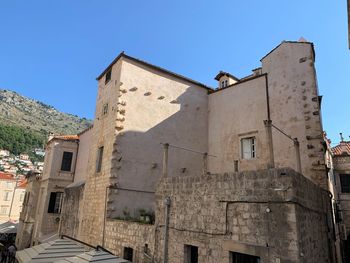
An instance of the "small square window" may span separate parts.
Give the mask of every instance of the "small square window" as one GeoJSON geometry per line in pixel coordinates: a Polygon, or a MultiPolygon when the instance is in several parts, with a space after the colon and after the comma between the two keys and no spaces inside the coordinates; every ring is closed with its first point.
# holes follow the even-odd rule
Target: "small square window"
{"type": "Polygon", "coordinates": [[[107,84],[111,79],[112,70],[110,69],[106,72],[105,77],[105,84],[107,84]]]}
{"type": "Polygon", "coordinates": [[[7,192],[7,190],[4,194],[4,196],[3,200],[6,201],[10,201],[10,198],[11,192],[7,192]]]}
{"type": "Polygon", "coordinates": [[[241,155],[242,159],[252,159],[256,157],[256,141],[255,137],[248,137],[250,138],[245,138],[241,139],[241,155]]]}
{"type": "Polygon", "coordinates": [[[230,263],[260,263],[260,257],[254,256],[251,255],[234,252],[230,252],[230,263]]]}
{"type": "Polygon", "coordinates": [[[196,246],[189,245],[185,245],[184,248],[184,263],[198,263],[198,247],[196,246]]]}
{"type": "Polygon", "coordinates": [[[61,192],[51,192],[50,197],[48,211],[48,213],[54,213],[58,214],[61,213],[61,208],[63,196],[63,193],[61,192]]]}
{"type": "Polygon", "coordinates": [[[61,171],[71,171],[71,167],[73,154],[72,152],[64,152],[63,154],[61,166],[61,171]]]}
{"type": "Polygon", "coordinates": [[[102,164],[103,157],[103,153],[104,147],[102,146],[98,148],[96,163],[96,172],[101,172],[102,164]]]}
{"type": "Polygon", "coordinates": [[[341,188],[341,192],[344,193],[350,193],[350,174],[340,174],[339,177],[340,175],[341,188]]]}
{"type": "Polygon", "coordinates": [[[106,103],[103,105],[103,109],[102,114],[105,115],[108,113],[108,103],[106,103]]]}
{"type": "Polygon", "coordinates": [[[131,262],[132,262],[133,258],[133,248],[128,247],[124,247],[123,259],[125,259],[131,262]]]}
{"type": "Polygon", "coordinates": [[[5,215],[7,214],[7,207],[5,206],[1,206],[0,214],[5,215]]]}

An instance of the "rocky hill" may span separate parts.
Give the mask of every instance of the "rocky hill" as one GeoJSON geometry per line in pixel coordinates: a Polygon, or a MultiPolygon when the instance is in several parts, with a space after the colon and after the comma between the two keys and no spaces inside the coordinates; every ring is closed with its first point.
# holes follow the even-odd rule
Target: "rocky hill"
{"type": "Polygon", "coordinates": [[[91,125],[91,121],[84,118],[80,118],[77,116],[60,112],[53,107],[45,104],[39,101],[22,96],[15,92],[8,90],[4,90],[0,89],[0,124],[9,126],[10,125],[20,126],[38,133],[42,135],[46,135],[50,132],[57,134],[76,134],[85,129],[91,125]]]}

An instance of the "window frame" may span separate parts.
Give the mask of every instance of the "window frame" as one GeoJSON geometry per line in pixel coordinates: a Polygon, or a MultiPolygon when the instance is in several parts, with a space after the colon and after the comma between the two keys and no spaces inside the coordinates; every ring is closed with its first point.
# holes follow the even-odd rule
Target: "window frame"
{"type": "Polygon", "coordinates": [[[108,114],[108,110],[109,106],[108,103],[104,103],[106,104],[103,104],[102,111],[102,115],[104,116],[108,114]]]}
{"type": "Polygon", "coordinates": [[[95,169],[96,173],[100,173],[102,169],[103,155],[104,150],[104,146],[100,146],[99,148],[98,146],[97,154],[96,163],[96,167],[95,169]]]}
{"type": "Polygon", "coordinates": [[[342,173],[340,174],[339,175],[340,183],[341,193],[344,194],[350,194],[350,174],[342,173]],[[345,185],[346,184],[348,185],[345,185]]]}
{"type": "Polygon", "coordinates": [[[185,244],[184,247],[184,263],[198,263],[199,261],[199,248],[198,246],[188,245],[190,244],[185,244]]]}
{"type": "Polygon", "coordinates": [[[256,159],[257,157],[257,141],[256,136],[251,136],[249,137],[244,137],[240,139],[241,157],[241,159],[245,160],[249,160],[256,159]],[[249,141],[249,151],[250,157],[248,158],[245,157],[245,147],[244,143],[245,141],[249,141]]]}
{"type": "Polygon", "coordinates": [[[105,84],[109,83],[111,81],[112,73],[112,68],[108,70],[105,75],[105,84]]]}
{"type": "Polygon", "coordinates": [[[51,192],[48,204],[47,213],[52,214],[59,214],[61,213],[63,197],[63,192],[51,192]]]}
{"type": "Polygon", "coordinates": [[[9,207],[5,206],[1,206],[0,209],[0,214],[3,215],[7,215],[8,212],[7,209],[9,207]],[[4,213],[3,211],[4,209],[4,213]]]}
{"type": "Polygon", "coordinates": [[[61,167],[61,171],[67,172],[71,172],[72,168],[73,158],[73,154],[74,156],[73,152],[65,151],[64,151],[62,155],[61,167]],[[69,154],[70,154],[70,158],[69,159],[65,158],[65,154],[66,155],[69,154]],[[69,166],[69,171],[68,169],[69,166]]]}
{"type": "Polygon", "coordinates": [[[11,192],[9,191],[4,191],[4,196],[3,201],[10,201],[11,200],[10,196],[11,192]]]}

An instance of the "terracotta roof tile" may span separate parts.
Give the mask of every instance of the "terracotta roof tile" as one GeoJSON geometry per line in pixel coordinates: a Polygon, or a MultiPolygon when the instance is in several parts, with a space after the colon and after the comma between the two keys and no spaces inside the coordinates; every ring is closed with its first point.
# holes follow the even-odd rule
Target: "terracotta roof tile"
{"type": "Polygon", "coordinates": [[[15,180],[13,175],[11,174],[0,172],[0,180],[15,180]]]}
{"type": "Polygon", "coordinates": [[[336,156],[350,156],[350,141],[342,141],[341,143],[336,146],[332,148],[332,153],[336,156]]]}
{"type": "Polygon", "coordinates": [[[53,139],[57,139],[68,140],[77,140],[79,139],[78,135],[57,135],[56,137],[55,135],[53,139]]]}

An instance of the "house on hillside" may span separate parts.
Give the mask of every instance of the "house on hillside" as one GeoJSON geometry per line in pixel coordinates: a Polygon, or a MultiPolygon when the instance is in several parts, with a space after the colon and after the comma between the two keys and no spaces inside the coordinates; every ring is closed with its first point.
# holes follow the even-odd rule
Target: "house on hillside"
{"type": "Polygon", "coordinates": [[[25,180],[17,178],[15,178],[13,174],[4,173],[0,172],[0,224],[9,221],[18,221],[19,219],[20,213],[22,209],[22,203],[24,199],[26,184],[25,180]]]}
{"type": "Polygon", "coordinates": [[[218,82],[217,88],[213,89],[199,82],[122,53],[99,75],[94,124],[90,129],[74,137],[51,138],[46,147],[43,176],[30,178],[27,189],[28,196],[21,215],[17,246],[21,248],[40,243],[57,234],[72,236],[94,246],[100,245],[132,262],[258,262],[303,262],[314,263],[337,262],[332,207],[324,155],[323,131],[321,117],[321,100],[318,91],[315,67],[315,55],[313,43],[303,41],[284,41],[261,59],[261,67],[254,69],[251,75],[240,78],[222,70],[214,77],[218,82]]]}

